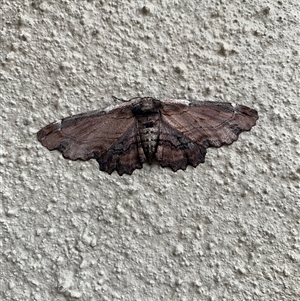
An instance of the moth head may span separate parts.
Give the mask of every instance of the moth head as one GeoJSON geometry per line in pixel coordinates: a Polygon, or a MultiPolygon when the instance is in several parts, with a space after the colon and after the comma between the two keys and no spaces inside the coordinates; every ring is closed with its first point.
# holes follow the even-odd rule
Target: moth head
{"type": "Polygon", "coordinates": [[[135,105],[132,110],[134,115],[142,115],[154,113],[158,113],[158,112],[162,105],[161,106],[161,101],[158,100],[150,97],[145,97],[140,99],[140,102],[135,105]]]}

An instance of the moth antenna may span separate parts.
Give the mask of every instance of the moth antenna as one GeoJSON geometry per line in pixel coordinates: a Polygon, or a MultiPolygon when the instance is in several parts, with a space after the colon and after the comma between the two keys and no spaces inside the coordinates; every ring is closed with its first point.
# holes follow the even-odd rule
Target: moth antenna
{"type": "Polygon", "coordinates": [[[139,99],[141,97],[135,97],[128,99],[124,99],[116,97],[112,95],[112,97],[115,101],[116,100],[124,102],[129,102],[136,99],[139,99]]]}
{"type": "Polygon", "coordinates": [[[112,98],[115,100],[121,101],[123,102],[127,102],[130,100],[124,100],[126,99],[119,98],[113,95],[112,94],[112,98]]]}

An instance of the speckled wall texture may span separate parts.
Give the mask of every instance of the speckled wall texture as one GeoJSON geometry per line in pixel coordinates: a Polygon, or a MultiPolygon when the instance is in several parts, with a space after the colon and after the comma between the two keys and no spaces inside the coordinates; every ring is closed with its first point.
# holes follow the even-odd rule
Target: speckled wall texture
{"type": "Polygon", "coordinates": [[[0,250],[0,299],[6,301],[80,300],[85,301],[118,300],[176,300],[199,301],[227,300],[300,301],[300,87],[300,4],[298,0],[282,1],[210,1],[92,1],[19,1],[2,0],[0,32],[1,163],[0,250]],[[174,173],[169,169],[146,164],[130,176],[100,172],[96,161],[81,162],[65,160],[58,151],[50,152],[37,141],[36,132],[48,123],[63,117],[120,103],[112,96],[127,99],[137,96],[169,97],[195,100],[226,101],[245,105],[258,110],[260,118],[251,132],[242,133],[238,141],[228,147],[209,149],[205,164],[174,173]]]}

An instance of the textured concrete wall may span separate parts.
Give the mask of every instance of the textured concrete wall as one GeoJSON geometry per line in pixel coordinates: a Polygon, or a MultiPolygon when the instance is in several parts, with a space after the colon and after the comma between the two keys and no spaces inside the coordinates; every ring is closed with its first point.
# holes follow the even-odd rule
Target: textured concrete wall
{"type": "Polygon", "coordinates": [[[300,118],[299,65],[300,1],[210,1],[114,1],[14,1],[2,0],[0,37],[1,143],[1,159],[2,193],[0,217],[0,300],[163,300],[300,300],[300,243],[299,238],[300,118]],[[36,141],[36,131],[50,122],[69,115],[103,107],[117,103],[110,95],[125,98],[140,96],[168,97],[201,100],[229,101],[247,105],[259,111],[260,119],[251,132],[242,134],[235,144],[219,149],[209,149],[205,164],[175,173],[155,165],[146,165],[129,176],[109,175],[99,171],[96,162],[71,162],[63,159],[60,153],[48,151],[36,141]]]}

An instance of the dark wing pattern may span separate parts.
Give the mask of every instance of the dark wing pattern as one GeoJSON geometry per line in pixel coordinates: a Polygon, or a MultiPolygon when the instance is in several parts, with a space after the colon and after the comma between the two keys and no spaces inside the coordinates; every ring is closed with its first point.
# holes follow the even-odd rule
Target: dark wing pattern
{"type": "Polygon", "coordinates": [[[146,162],[146,158],[142,147],[135,119],[133,119],[134,123],[121,137],[117,142],[113,145],[102,155],[96,158],[99,164],[100,170],[108,172],[110,174],[116,170],[119,175],[127,174],[131,174],[136,169],[141,169],[144,162],[146,162]]]}
{"type": "Polygon", "coordinates": [[[242,105],[233,105],[229,103],[211,102],[188,103],[183,101],[169,100],[162,102],[161,115],[161,126],[159,139],[156,156],[156,159],[162,167],[169,167],[174,171],[181,169],[185,170],[188,165],[196,166],[205,161],[206,148],[211,147],[220,147],[225,144],[229,145],[237,139],[239,134],[244,131],[249,131],[255,124],[258,117],[257,111],[242,105]]]}
{"type": "Polygon", "coordinates": [[[42,144],[50,150],[57,150],[61,152],[65,158],[73,160],[87,160],[93,158],[97,160],[102,171],[106,171],[110,174],[115,170],[121,175],[125,173],[131,174],[134,169],[141,168],[146,159],[143,152],[137,129],[136,119],[132,116],[132,107],[126,104],[110,110],[96,111],[81,114],[65,118],[58,122],[52,123],[41,129],[37,134],[38,139],[42,144]]]}

